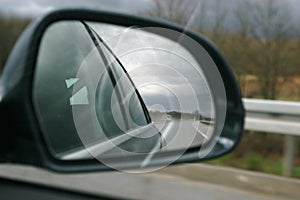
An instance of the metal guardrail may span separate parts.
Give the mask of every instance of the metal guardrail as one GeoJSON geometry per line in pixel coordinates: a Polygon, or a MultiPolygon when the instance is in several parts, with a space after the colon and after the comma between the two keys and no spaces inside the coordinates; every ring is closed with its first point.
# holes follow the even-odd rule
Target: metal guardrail
{"type": "Polygon", "coordinates": [[[293,165],[297,149],[297,138],[294,136],[300,136],[300,102],[279,101],[269,100],[243,99],[246,111],[245,128],[247,130],[261,131],[263,132],[285,134],[284,160],[283,167],[283,175],[287,176],[291,176],[293,172],[293,165]]]}
{"type": "Polygon", "coordinates": [[[300,103],[294,102],[281,101],[263,100],[247,99],[243,99],[244,104],[246,109],[246,118],[245,129],[250,130],[254,130],[275,133],[277,133],[300,136],[300,103]]]}

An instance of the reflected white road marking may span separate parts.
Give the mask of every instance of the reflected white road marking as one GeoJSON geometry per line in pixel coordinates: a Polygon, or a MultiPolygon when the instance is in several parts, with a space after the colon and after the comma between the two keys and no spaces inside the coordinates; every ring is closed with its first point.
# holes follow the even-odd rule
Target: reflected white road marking
{"type": "Polygon", "coordinates": [[[196,122],[195,120],[192,124],[193,128],[197,130],[197,132],[201,135],[206,139],[208,140],[209,139],[208,136],[199,129],[200,123],[201,122],[196,122]]]}

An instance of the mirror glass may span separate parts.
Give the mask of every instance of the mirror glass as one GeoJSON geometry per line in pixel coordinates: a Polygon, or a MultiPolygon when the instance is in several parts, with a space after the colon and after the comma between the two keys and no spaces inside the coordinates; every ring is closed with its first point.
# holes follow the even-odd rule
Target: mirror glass
{"type": "Polygon", "coordinates": [[[84,21],[66,20],[52,23],[45,31],[40,44],[36,63],[33,87],[33,102],[41,128],[50,151],[56,158],[64,160],[75,160],[96,157],[125,156],[140,154],[150,155],[155,153],[178,150],[185,151],[190,148],[203,146],[218,136],[215,125],[217,119],[216,114],[215,101],[207,79],[202,70],[203,65],[215,65],[212,60],[202,47],[192,40],[188,41],[185,35],[171,30],[160,28],[125,27],[103,23],[84,21]],[[185,48],[189,41],[193,50],[185,48]],[[200,55],[201,60],[194,57],[195,52],[200,55]]]}

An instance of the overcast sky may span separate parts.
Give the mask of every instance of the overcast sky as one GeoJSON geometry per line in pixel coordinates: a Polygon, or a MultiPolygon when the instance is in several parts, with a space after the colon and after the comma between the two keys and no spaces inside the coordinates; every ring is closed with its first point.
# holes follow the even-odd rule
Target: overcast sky
{"type": "Polygon", "coordinates": [[[5,13],[23,15],[39,15],[50,10],[55,8],[72,7],[81,7],[96,9],[116,11],[125,12],[137,12],[146,9],[149,5],[150,0],[0,0],[0,12],[5,13]]]}
{"type": "MultiPolygon", "coordinates": [[[[142,15],[143,11],[149,10],[154,7],[153,0],[0,0],[0,14],[26,16],[32,16],[36,17],[51,10],[59,8],[68,8],[72,7],[81,8],[88,8],[98,10],[110,11],[122,13],[129,13],[142,15]]],[[[209,30],[214,22],[215,14],[217,10],[216,2],[221,1],[223,7],[226,7],[227,13],[225,20],[224,27],[229,30],[235,30],[240,26],[234,14],[234,10],[239,2],[260,1],[263,0],[206,0],[208,4],[206,11],[205,25],[202,28],[209,30]]],[[[289,9],[289,12],[292,18],[291,21],[295,25],[297,30],[300,29],[299,20],[300,22],[300,0],[278,0],[282,5],[289,9]]],[[[192,25],[199,25],[198,17],[194,17],[199,14],[201,0],[188,0],[192,3],[191,9],[198,8],[194,10],[194,16],[191,11],[190,20],[186,28],[188,28],[192,25]]],[[[295,34],[294,29],[286,33],[291,36],[295,34]]]]}
{"type": "MultiPolygon", "coordinates": [[[[11,13],[21,15],[39,15],[47,11],[55,8],[70,7],[81,7],[97,9],[105,10],[110,11],[127,12],[136,13],[150,8],[152,4],[152,0],[0,0],[0,13],[11,13]]],[[[281,2],[283,2],[287,5],[289,5],[294,16],[300,17],[300,0],[285,0],[281,2]]],[[[229,7],[233,7],[240,1],[258,1],[256,0],[214,0],[217,1],[223,1],[225,6],[226,5],[229,7]]],[[[197,3],[201,0],[191,0],[197,3]]],[[[213,0],[209,0],[210,3],[214,2],[213,0]]]]}

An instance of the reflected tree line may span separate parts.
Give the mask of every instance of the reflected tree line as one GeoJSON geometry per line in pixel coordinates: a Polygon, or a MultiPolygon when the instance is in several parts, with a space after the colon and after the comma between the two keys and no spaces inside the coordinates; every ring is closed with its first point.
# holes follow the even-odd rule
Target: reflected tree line
{"type": "Polygon", "coordinates": [[[201,0],[197,1],[193,0],[153,0],[153,6],[141,14],[174,22],[185,26],[203,34],[214,42],[224,55],[233,69],[242,91],[244,97],[252,98],[279,99],[300,100],[300,59],[297,58],[300,53],[300,31],[297,22],[291,12],[290,4],[277,0],[264,0],[256,1],[252,0],[244,1],[237,1],[229,6],[227,1],[217,0],[201,0]]]}
{"type": "Polygon", "coordinates": [[[179,120],[181,119],[186,120],[205,121],[212,122],[215,120],[209,116],[205,116],[200,113],[199,111],[195,111],[191,113],[175,111],[168,111],[164,112],[156,110],[149,110],[149,113],[152,119],[161,120],[163,121],[168,120],[179,120]]]}

